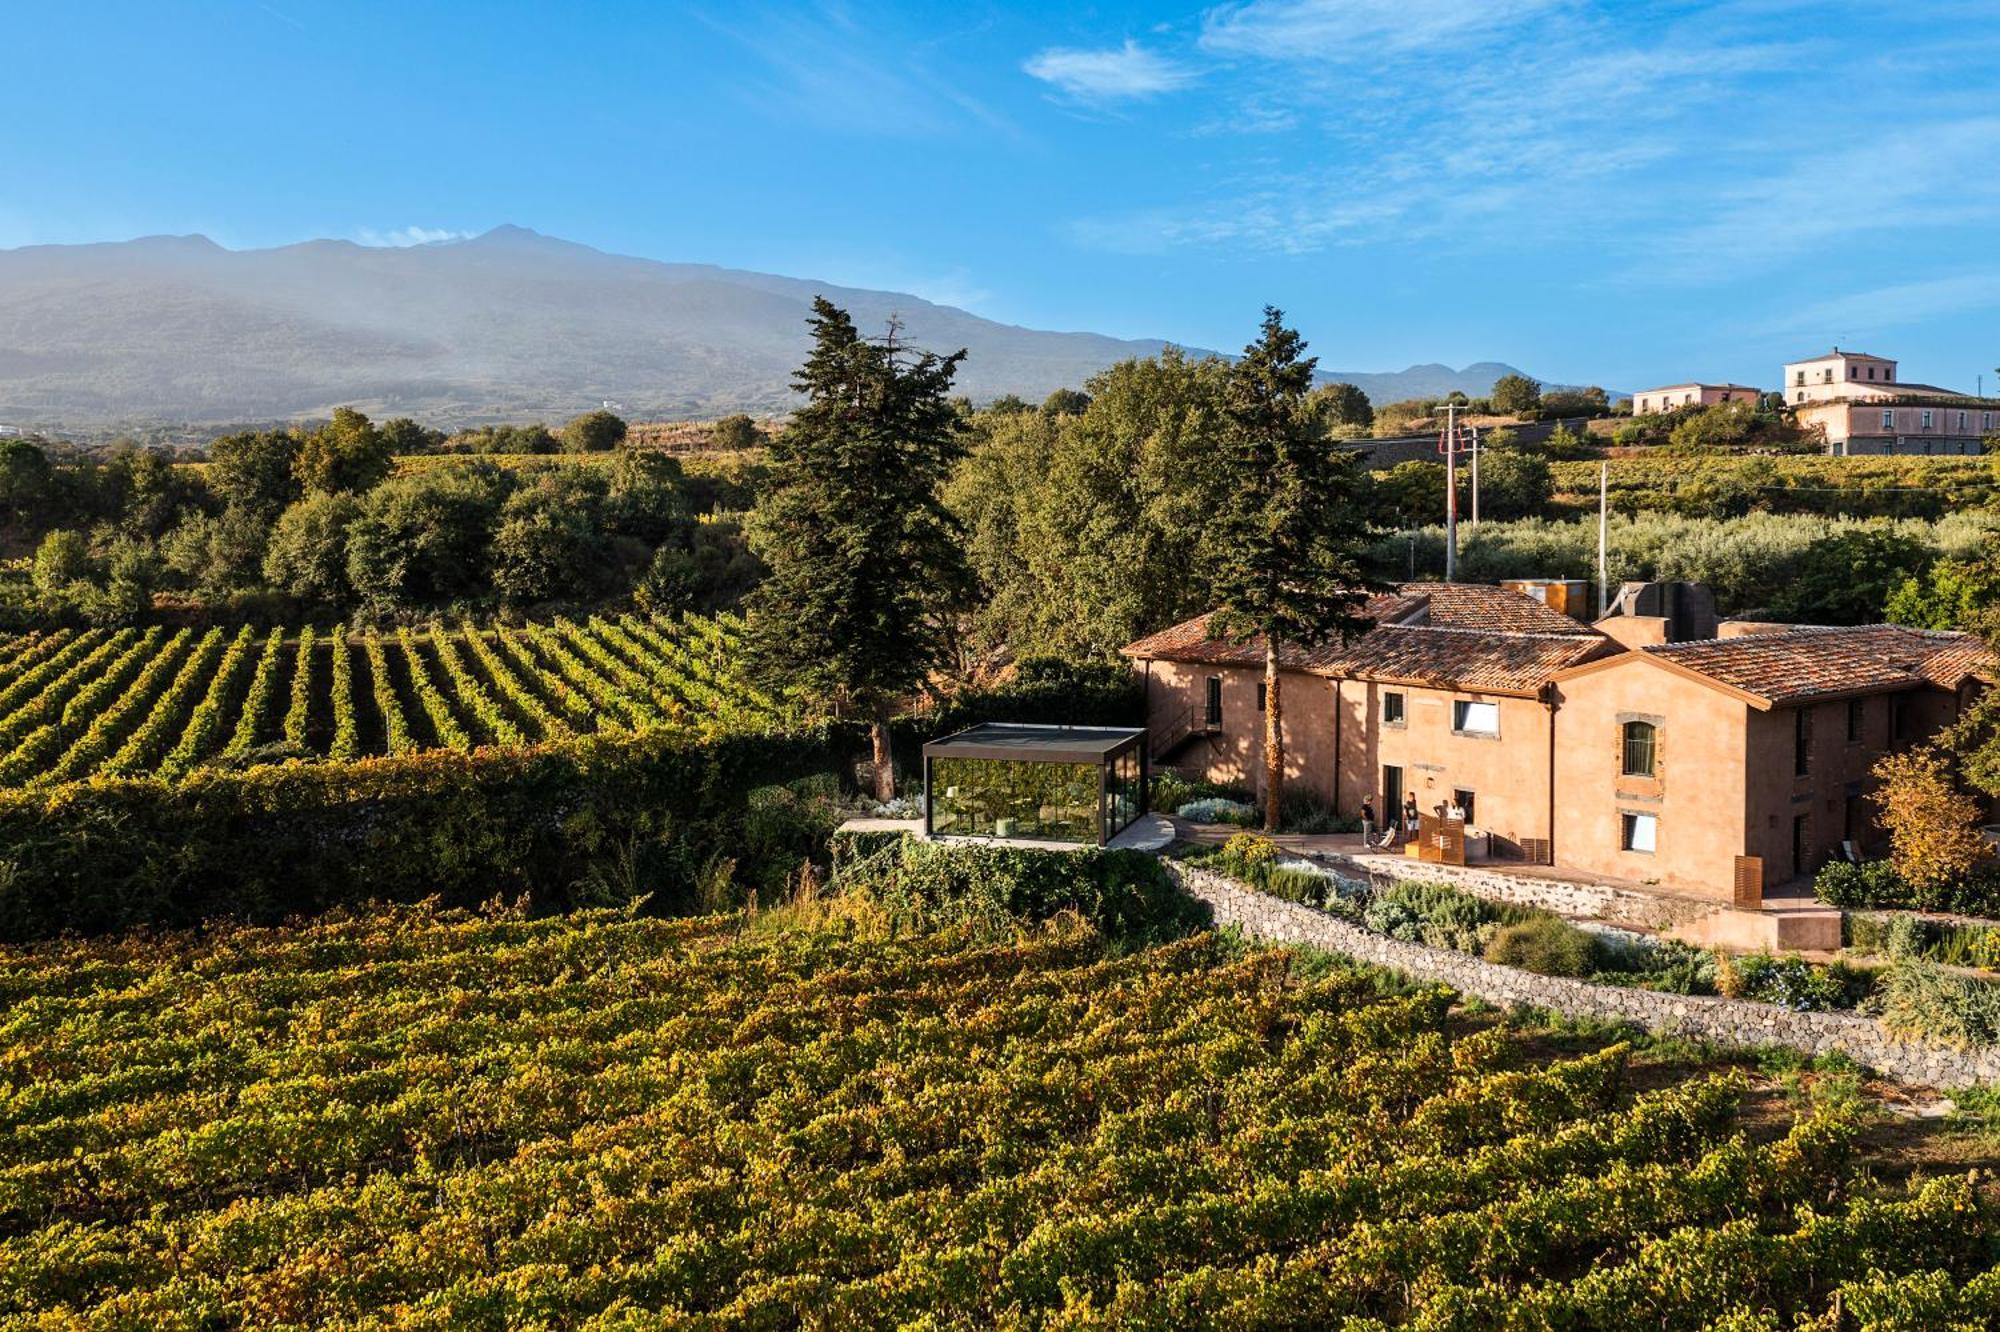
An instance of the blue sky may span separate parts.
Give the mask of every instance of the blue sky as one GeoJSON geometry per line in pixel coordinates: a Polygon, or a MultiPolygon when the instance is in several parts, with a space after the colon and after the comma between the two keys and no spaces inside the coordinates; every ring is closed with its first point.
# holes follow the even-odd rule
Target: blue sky
{"type": "Polygon", "coordinates": [[[2000,7],[1993,1],[1634,3],[1581,0],[1258,0],[1221,4],[624,4],[224,2],[28,4],[0,15],[7,111],[0,119],[0,247],[198,231],[236,248],[331,236],[388,244],[518,223],[611,250],[902,289],[1011,322],[1240,347],[1266,301],[1285,307],[1329,368],[1392,370],[1417,361],[1509,360],[1549,379],[1638,388],[1691,376],[1772,384],[1780,361],[1836,343],[1901,358],[1908,378],[1969,388],[2000,361],[2000,7]]]}

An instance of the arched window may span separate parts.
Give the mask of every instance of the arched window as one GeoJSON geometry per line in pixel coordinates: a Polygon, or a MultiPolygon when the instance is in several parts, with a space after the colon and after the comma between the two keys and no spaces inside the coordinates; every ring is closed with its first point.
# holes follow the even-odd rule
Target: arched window
{"type": "Polygon", "coordinates": [[[1655,776],[1656,742],[1656,728],[1651,722],[1635,721],[1623,724],[1623,757],[1622,770],[1624,775],[1650,777],[1655,776]]]}

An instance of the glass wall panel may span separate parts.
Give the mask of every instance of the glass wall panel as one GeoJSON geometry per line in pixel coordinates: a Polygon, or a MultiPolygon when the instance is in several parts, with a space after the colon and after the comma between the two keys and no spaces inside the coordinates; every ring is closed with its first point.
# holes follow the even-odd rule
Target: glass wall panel
{"type": "Polygon", "coordinates": [[[941,758],[932,760],[932,828],[937,835],[1004,837],[1091,843],[1098,841],[1098,765],[1087,763],[1058,763],[987,759],[941,758]]]}
{"type": "Polygon", "coordinates": [[[1134,746],[1117,755],[1111,762],[1111,768],[1107,776],[1107,841],[1132,823],[1141,811],[1142,793],[1139,750],[1134,746]]]}

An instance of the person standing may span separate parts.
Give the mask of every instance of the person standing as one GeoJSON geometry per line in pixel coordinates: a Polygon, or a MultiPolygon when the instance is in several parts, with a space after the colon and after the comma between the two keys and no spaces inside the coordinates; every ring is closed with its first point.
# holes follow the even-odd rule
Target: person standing
{"type": "Polygon", "coordinates": [[[1404,834],[1409,838],[1415,838],[1420,832],[1420,812],[1413,793],[1406,795],[1406,800],[1402,814],[1404,834]]]}
{"type": "Polygon", "coordinates": [[[1364,848],[1373,846],[1375,841],[1376,814],[1371,796],[1362,802],[1360,817],[1361,823],[1361,832],[1364,848]]]}

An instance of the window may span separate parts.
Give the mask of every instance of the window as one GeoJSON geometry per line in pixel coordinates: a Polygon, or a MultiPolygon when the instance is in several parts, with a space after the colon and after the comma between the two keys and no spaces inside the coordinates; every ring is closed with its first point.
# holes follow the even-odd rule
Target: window
{"type": "Polygon", "coordinates": [[[1921,425],[1922,429],[1927,430],[1931,429],[1933,425],[1933,412],[1929,409],[1924,409],[1921,415],[1921,425]]]}
{"type": "Polygon", "coordinates": [[[1893,410],[1885,409],[1882,413],[1882,425],[1885,430],[1893,430],[1894,424],[1894,414],[1893,410]]]}
{"type": "Polygon", "coordinates": [[[1626,812],[1621,814],[1621,850],[1651,854],[1656,850],[1657,832],[1657,816],[1649,813],[1626,812]]]}
{"type": "Polygon", "coordinates": [[[1868,367],[1866,376],[1870,381],[1876,378],[1875,367],[1872,366],[1868,367]]]}
{"type": "Polygon", "coordinates": [[[1486,736],[1497,736],[1499,728],[1498,703],[1467,700],[1453,700],[1453,731],[1460,734],[1486,736]]]}
{"type": "Polygon", "coordinates": [[[1900,695],[1890,697],[1890,741],[1892,745],[1904,739],[1907,731],[1907,718],[1906,699],[1900,695]]]}
{"type": "Polygon", "coordinates": [[[1656,728],[1651,722],[1636,721],[1623,724],[1622,774],[1629,776],[1651,777],[1655,775],[1656,749],[1656,728]]]}
{"type": "Polygon", "coordinates": [[[1222,724],[1222,681],[1220,677],[1209,676],[1206,683],[1205,725],[1211,729],[1219,729],[1222,724]]]}
{"type": "Polygon", "coordinates": [[[1260,681],[1256,687],[1256,708],[1260,713],[1266,711],[1267,701],[1267,683],[1260,681]]]}
{"type": "Polygon", "coordinates": [[[1385,692],[1382,697],[1382,721],[1384,725],[1399,727],[1405,725],[1405,696],[1399,692],[1385,692]]]}
{"type": "Polygon", "coordinates": [[[1882,377],[1885,380],[1893,379],[1893,368],[1884,367],[1882,377]]]}
{"type": "Polygon", "coordinates": [[[1858,368],[1850,363],[1846,368],[1847,370],[1847,377],[1851,380],[1859,378],[1858,368]]]}
{"type": "Polygon", "coordinates": [[[1990,431],[1993,426],[1993,414],[1990,412],[1982,412],[1981,419],[1981,427],[1982,431],[1990,431]]]}
{"type": "Polygon", "coordinates": [[[1794,729],[1795,775],[1804,776],[1809,770],[1812,729],[1812,714],[1809,708],[1800,708],[1794,712],[1794,729]]]}
{"type": "Polygon", "coordinates": [[[1967,430],[1968,426],[1968,414],[1961,410],[1958,414],[1958,429],[1961,433],[1967,430]]]}
{"type": "Polygon", "coordinates": [[[1863,737],[1865,706],[1864,700],[1857,698],[1849,701],[1847,707],[1847,740],[1852,743],[1860,742],[1863,737]]]}
{"type": "Polygon", "coordinates": [[[1454,789],[1452,795],[1453,801],[1462,812],[1463,820],[1469,827],[1476,822],[1475,811],[1476,792],[1466,789],[1454,789]]]}
{"type": "Polygon", "coordinates": [[[1803,386],[1805,383],[1805,372],[1802,370],[1796,372],[1795,379],[1795,386],[1803,386]]]}

